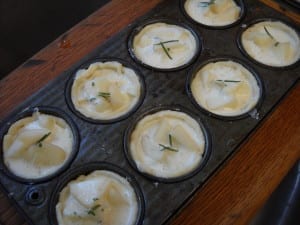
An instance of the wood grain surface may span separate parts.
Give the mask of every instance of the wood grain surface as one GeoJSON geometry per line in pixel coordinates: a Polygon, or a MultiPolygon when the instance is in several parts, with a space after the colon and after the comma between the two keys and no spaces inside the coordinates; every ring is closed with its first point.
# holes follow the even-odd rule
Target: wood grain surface
{"type": "MultiPolygon", "coordinates": [[[[261,125],[257,131],[248,139],[234,156],[224,164],[222,168],[199,190],[191,201],[176,218],[171,221],[171,225],[207,225],[216,224],[220,225],[235,224],[246,224],[256,211],[266,200],[292,166],[300,157],[300,150],[299,146],[300,140],[300,84],[298,84],[276,109],[261,125]]],[[[0,119],[2,119],[12,111],[15,107],[88,53],[139,17],[157,5],[161,0],[134,1],[128,0],[112,0],[112,1],[81,22],[38,53],[14,71],[4,79],[0,81],[0,119]]],[[[23,218],[19,215],[4,194],[0,191],[0,222],[5,225],[27,225],[23,218]]],[[[299,15],[282,9],[278,4],[270,0],[261,0],[266,4],[279,10],[289,17],[300,23],[299,15]]]]}

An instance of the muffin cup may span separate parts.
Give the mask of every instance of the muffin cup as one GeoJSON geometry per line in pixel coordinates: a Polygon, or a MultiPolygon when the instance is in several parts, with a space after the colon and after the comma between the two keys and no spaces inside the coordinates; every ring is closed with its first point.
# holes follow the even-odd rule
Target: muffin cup
{"type": "Polygon", "coordinates": [[[241,9],[239,17],[236,21],[232,23],[227,25],[217,26],[207,25],[199,22],[192,18],[186,11],[184,5],[186,1],[187,0],[180,0],[180,7],[181,11],[185,17],[186,17],[191,21],[196,24],[208,29],[218,30],[227,29],[235,26],[241,22],[245,16],[246,12],[246,8],[244,2],[244,0],[234,0],[235,2],[240,8],[241,9]]]}
{"type": "Polygon", "coordinates": [[[237,120],[245,118],[249,116],[250,116],[250,112],[255,109],[258,110],[260,107],[264,98],[264,86],[256,71],[241,60],[237,58],[229,56],[220,56],[222,57],[213,58],[196,65],[188,72],[188,75],[186,81],[186,91],[188,96],[197,109],[206,114],[213,117],[223,120],[227,121],[230,120],[237,120]],[[198,103],[193,95],[191,88],[191,84],[194,78],[199,70],[206,65],[210,63],[218,62],[221,61],[232,61],[240,64],[246,68],[254,77],[256,80],[260,91],[259,96],[259,98],[257,102],[253,108],[246,112],[236,116],[225,116],[213,113],[203,107],[198,103]]]}
{"type": "Polygon", "coordinates": [[[72,119],[64,112],[57,108],[44,106],[36,106],[38,107],[30,108],[25,110],[13,117],[9,118],[6,124],[0,133],[1,141],[1,164],[3,165],[3,169],[6,175],[15,180],[22,183],[30,183],[28,184],[36,183],[40,183],[45,182],[57,176],[68,168],[75,158],[78,152],[79,148],[80,138],[79,134],[78,129],[72,119]],[[64,120],[69,126],[72,132],[74,141],[70,155],[62,167],[61,167],[55,172],[40,178],[24,178],[16,175],[7,168],[4,162],[3,155],[3,138],[7,133],[11,125],[19,120],[32,115],[36,111],[58,117],[64,120]]]}
{"type": "Polygon", "coordinates": [[[163,183],[173,183],[183,181],[195,175],[201,171],[206,164],[209,159],[211,152],[211,137],[206,127],[201,120],[197,116],[187,109],[179,105],[173,105],[171,106],[160,106],[146,111],[139,116],[131,122],[127,129],[125,130],[123,142],[124,152],[127,159],[131,166],[137,171],[147,178],[151,180],[156,181],[163,183]],[[184,113],[193,118],[199,125],[201,129],[205,141],[204,152],[201,159],[199,165],[195,169],[191,171],[186,174],[175,177],[169,178],[159,177],[139,170],[130,152],[130,143],[131,135],[139,121],[140,121],[147,116],[165,110],[167,110],[184,113]]]}
{"type": "Polygon", "coordinates": [[[258,61],[249,55],[243,46],[242,41],[242,35],[244,31],[245,31],[252,26],[258,23],[263,22],[280,22],[286,25],[294,30],[297,34],[300,40],[300,34],[298,30],[291,24],[281,19],[273,18],[260,18],[247,23],[245,26],[241,26],[237,34],[236,42],[239,49],[242,53],[245,56],[252,62],[264,68],[275,70],[282,70],[293,69],[299,66],[300,66],[300,57],[297,61],[290,65],[284,66],[271,66],[258,61]]]}
{"type": "Polygon", "coordinates": [[[137,110],[143,102],[143,101],[145,97],[146,89],[146,85],[143,77],[138,69],[124,60],[117,58],[95,58],[84,63],[74,70],[69,80],[67,81],[65,89],[65,97],[67,104],[73,113],[78,117],[82,119],[91,123],[98,124],[109,124],[118,122],[127,118],[137,110]],[[127,112],[120,116],[115,118],[105,120],[103,119],[95,119],[88,117],[84,115],[76,109],[72,101],[71,93],[76,74],[77,71],[81,69],[88,69],[89,66],[94,63],[101,62],[110,62],[114,61],[121,63],[122,65],[131,69],[135,72],[139,80],[141,93],[140,91],[140,94],[139,99],[135,105],[127,112]]]}
{"type": "Polygon", "coordinates": [[[141,225],[143,222],[145,210],[145,205],[143,196],[142,191],[137,182],[132,176],[119,167],[110,163],[104,162],[92,162],[86,165],[78,167],[69,171],[60,178],[58,183],[54,189],[51,195],[49,206],[48,217],[50,224],[54,225],[58,225],[56,214],[56,205],[59,199],[59,195],[62,190],[70,181],[74,180],[81,175],[86,175],[94,171],[99,170],[105,170],[116,173],[127,180],[130,184],[134,191],[136,195],[137,202],[138,208],[137,217],[135,223],[132,225],[141,225]]]}
{"type": "Polygon", "coordinates": [[[202,46],[202,41],[200,36],[190,27],[184,23],[168,19],[162,18],[164,19],[158,19],[152,20],[145,22],[140,25],[136,26],[129,34],[127,43],[128,45],[128,50],[131,57],[138,63],[144,67],[152,70],[164,72],[170,72],[180,70],[188,66],[193,63],[201,52],[202,46]],[[155,23],[159,23],[159,22],[168,24],[172,25],[176,25],[186,29],[191,32],[191,33],[195,39],[196,43],[196,50],[194,56],[186,63],[180,66],[172,68],[164,68],[154,67],[145,63],[138,58],[135,54],[134,52],[134,48],[133,44],[134,38],[142,29],[148,25],[154,24],[155,23]]]}

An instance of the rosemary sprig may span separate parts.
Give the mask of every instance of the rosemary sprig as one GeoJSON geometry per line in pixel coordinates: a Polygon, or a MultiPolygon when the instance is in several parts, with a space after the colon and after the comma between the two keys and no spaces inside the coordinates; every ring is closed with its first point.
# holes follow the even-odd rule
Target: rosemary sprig
{"type": "Polygon", "coordinates": [[[270,32],[269,32],[265,26],[264,25],[264,29],[268,36],[275,41],[276,41],[274,45],[276,48],[279,44],[279,43],[270,32]]]}
{"type": "Polygon", "coordinates": [[[171,146],[162,145],[164,144],[159,144],[160,147],[162,147],[161,151],[167,150],[177,152],[180,150],[173,148],[173,143],[171,134],[169,134],[169,145],[171,146]]]}
{"type": "Polygon", "coordinates": [[[88,100],[91,102],[92,102],[96,100],[96,99],[97,98],[93,97],[88,100]]]}
{"type": "Polygon", "coordinates": [[[109,101],[109,99],[111,95],[109,92],[98,92],[98,96],[101,97],[103,97],[105,100],[109,101]]]}
{"type": "Polygon", "coordinates": [[[179,42],[179,40],[168,40],[170,41],[165,41],[154,44],[155,45],[160,45],[162,43],[163,44],[175,42],[179,42]]]}
{"type": "Polygon", "coordinates": [[[162,144],[159,144],[160,147],[162,147],[161,151],[167,150],[177,152],[180,150],[170,147],[171,146],[166,146],[162,144]]]}
{"type": "Polygon", "coordinates": [[[215,0],[211,0],[207,2],[199,2],[199,7],[207,7],[215,3],[215,0]]]}
{"type": "Polygon", "coordinates": [[[168,58],[172,60],[173,59],[170,54],[170,52],[169,54],[170,48],[166,48],[165,45],[165,44],[174,42],[178,42],[180,40],[168,40],[170,41],[166,41],[153,44],[156,45],[160,45],[164,51],[165,53],[168,57],[168,58]]]}
{"type": "Polygon", "coordinates": [[[50,132],[46,134],[41,137],[36,143],[36,145],[39,145],[37,146],[42,147],[42,143],[47,137],[51,135],[51,132],[50,132]]]}
{"type": "Polygon", "coordinates": [[[169,136],[169,143],[171,147],[173,146],[172,141],[172,137],[170,133],[169,136]]]}
{"type": "Polygon", "coordinates": [[[98,204],[94,206],[87,211],[88,216],[89,215],[91,215],[95,216],[96,215],[95,210],[99,208],[100,206],[100,204],[98,204]]]}
{"type": "Polygon", "coordinates": [[[242,81],[237,80],[217,80],[215,81],[220,82],[233,83],[238,83],[242,81]]]}

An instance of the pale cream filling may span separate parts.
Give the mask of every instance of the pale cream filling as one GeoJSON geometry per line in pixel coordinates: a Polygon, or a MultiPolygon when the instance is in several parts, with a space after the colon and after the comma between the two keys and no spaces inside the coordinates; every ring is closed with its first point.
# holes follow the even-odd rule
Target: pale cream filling
{"type": "Polygon", "coordinates": [[[253,58],[257,61],[262,63],[266,65],[278,67],[287,66],[292,64],[299,60],[300,56],[300,40],[298,35],[295,30],[280,22],[265,21],[255,24],[244,31],[241,37],[242,44],[247,53],[253,58]]]}
{"type": "Polygon", "coordinates": [[[240,11],[241,11],[240,7],[236,4],[234,0],[217,0],[213,1],[209,0],[186,0],[184,6],[185,10],[189,16],[199,23],[204,24],[210,26],[223,26],[231,24],[238,20],[240,16],[240,11]]]}
{"type": "Polygon", "coordinates": [[[198,104],[207,110],[215,114],[226,116],[237,116],[245,113],[252,109],[258,102],[260,95],[260,89],[254,76],[244,67],[240,64],[232,61],[219,61],[221,62],[210,63],[206,65],[198,71],[191,83],[191,90],[194,97],[198,104]]]}
{"type": "Polygon", "coordinates": [[[97,120],[107,120],[117,118],[129,112],[138,102],[141,92],[141,86],[137,75],[132,69],[125,67],[118,62],[106,62],[104,63],[100,62],[91,64],[88,69],[82,69],[77,72],[72,88],[71,93],[72,101],[76,109],[85,116],[97,120]]]}
{"type": "Polygon", "coordinates": [[[203,134],[199,124],[192,118],[185,113],[168,110],[164,110],[147,116],[140,121],[139,121],[130,137],[130,153],[139,170],[154,176],[164,178],[173,178],[185,175],[196,169],[202,158],[204,151],[205,142],[203,134]],[[171,149],[164,149],[164,146],[173,148],[171,149]]]}
{"type": "Polygon", "coordinates": [[[196,40],[192,33],[188,30],[180,26],[163,23],[154,23],[145,27],[134,37],[133,46],[133,51],[137,58],[146,64],[156,68],[161,68],[166,69],[175,68],[183,65],[187,63],[192,59],[196,52],[197,48],[196,40]]]}
{"type": "Polygon", "coordinates": [[[56,206],[56,212],[57,220],[59,225],[99,225],[97,224],[106,225],[134,225],[137,218],[138,208],[137,198],[134,190],[126,179],[115,173],[103,170],[98,170],[86,175],[81,175],[75,180],[68,183],[60,193],[59,200],[56,206]]]}
{"type": "Polygon", "coordinates": [[[71,153],[74,141],[72,132],[69,126],[63,119],[53,116],[36,112],[30,117],[24,118],[12,124],[3,140],[3,149],[4,163],[12,173],[20,177],[31,179],[42,178],[55,172],[64,165],[65,162],[69,157],[71,153]]]}

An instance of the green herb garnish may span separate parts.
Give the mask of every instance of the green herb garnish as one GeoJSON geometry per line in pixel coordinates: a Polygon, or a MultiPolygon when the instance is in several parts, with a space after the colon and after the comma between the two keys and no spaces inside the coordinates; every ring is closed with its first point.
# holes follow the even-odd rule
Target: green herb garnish
{"type": "Polygon", "coordinates": [[[92,86],[95,86],[95,82],[92,82],[92,86]]]}
{"type": "Polygon", "coordinates": [[[276,47],[280,44],[274,37],[267,29],[264,25],[264,29],[268,36],[275,41],[274,47],[275,46],[276,47]]]}
{"type": "Polygon", "coordinates": [[[96,99],[97,98],[93,97],[88,100],[91,102],[92,102],[96,100],[96,99]]]}
{"type": "Polygon", "coordinates": [[[46,134],[41,137],[36,143],[39,147],[42,147],[42,143],[47,137],[51,135],[51,132],[50,132],[46,134]]]}
{"type": "Polygon", "coordinates": [[[89,215],[91,215],[95,216],[96,215],[95,210],[99,208],[100,206],[100,204],[98,204],[92,207],[92,208],[87,211],[88,216],[89,215]]]}
{"type": "Polygon", "coordinates": [[[162,144],[159,144],[160,147],[162,147],[161,151],[167,150],[177,152],[180,150],[170,147],[171,146],[166,146],[162,144]]]}
{"type": "Polygon", "coordinates": [[[201,7],[207,7],[215,3],[216,0],[211,0],[207,2],[199,2],[198,6],[201,7]]]}
{"type": "Polygon", "coordinates": [[[169,143],[171,147],[173,146],[172,141],[172,137],[170,133],[169,136],[169,143]]]}
{"type": "Polygon", "coordinates": [[[109,99],[111,95],[109,92],[98,92],[98,96],[101,97],[103,97],[105,100],[109,101],[109,99]]]}
{"type": "Polygon", "coordinates": [[[171,134],[169,134],[169,145],[171,146],[162,145],[164,144],[159,144],[160,147],[162,147],[161,151],[167,150],[177,152],[180,150],[173,148],[173,143],[171,134]]]}
{"type": "Polygon", "coordinates": [[[242,81],[237,80],[215,80],[219,82],[233,83],[238,83],[242,81]]]}
{"type": "Polygon", "coordinates": [[[99,198],[93,198],[93,201],[95,201],[99,200],[99,198]]]}
{"type": "Polygon", "coordinates": [[[164,51],[165,53],[168,57],[168,58],[172,60],[173,59],[170,54],[170,52],[169,54],[170,48],[166,48],[165,45],[165,44],[174,42],[178,42],[180,40],[170,40],[168,41],[160,42],[153,45],[160,45],[164,51]]]}

